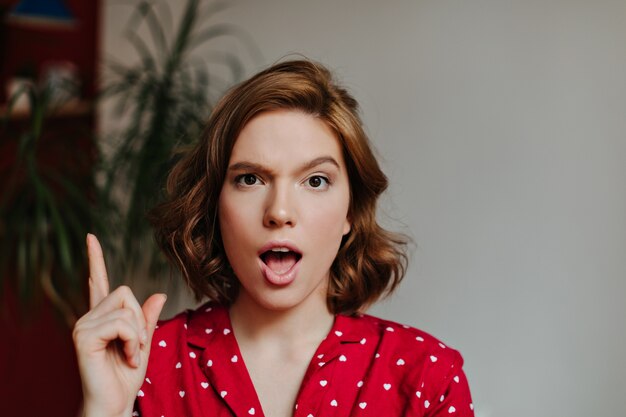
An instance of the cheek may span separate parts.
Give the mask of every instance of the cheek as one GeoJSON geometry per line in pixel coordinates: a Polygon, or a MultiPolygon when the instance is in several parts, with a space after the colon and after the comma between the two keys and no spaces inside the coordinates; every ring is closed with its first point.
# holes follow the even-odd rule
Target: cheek
{"type": "Polygon", "coordinates": [[[249,228],[247,224],[253,217],[248,205],[238,203],[237,201],[227,194],[220,196],[218,211],[218,217],[224,248],[229,258],[231,258],[233,247],[244,245],[247,241],[246,232],[249,228]]]}
{"type": "Polygon", "coordinates": [[[258,203],[255,199],[244,193],[239,194],[230,190],[224,190],[220,196],[218,206],[218,214],[220,225],[224,224],[227,228],[237,228],[241,222],[245,222],[250,223],[258,219],[258,211],[257,209],[258,203]]]}
{"type": "Polygon", "coordinates": [[[309,218],[309,226],[307,229],[317,243],[322,245],[335,252],[337,251],[342,238],[349,230],[349,224],[347,220],[347,216],[348,204],[341,201],[334,204],[330,203],[319,206],[317,210],[314,210],[309,218]]]}

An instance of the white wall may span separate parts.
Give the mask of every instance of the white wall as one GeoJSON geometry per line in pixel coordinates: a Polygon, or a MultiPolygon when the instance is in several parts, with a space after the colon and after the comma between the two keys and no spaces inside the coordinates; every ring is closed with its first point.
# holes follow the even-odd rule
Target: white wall
{"type": "MultiPolygon", "coordinates": [[[[587,1],[470,0],[394,1],[321,0],[313,1],[248,0],[235,2],[221,17],[246,29],[262,50],[261,63],[248,59],[250,74],[291,52],[299,52],[330,66],[361,102],[365,121],[393,186],[383,205],[390,224],[407,227],[416,242],[411,268],[397,295],[372,310],[375,314],[421,327],[462,351],[479,417],[625,416],[626,408],[626,183],[626,1],[587,1]]],[[[110,0],[104,7],[104,52],[117,56],[125,53],[119,35],[128,8],[110,0]]],[[[245,52],[233,44],[228,47],[245,52]]]]}

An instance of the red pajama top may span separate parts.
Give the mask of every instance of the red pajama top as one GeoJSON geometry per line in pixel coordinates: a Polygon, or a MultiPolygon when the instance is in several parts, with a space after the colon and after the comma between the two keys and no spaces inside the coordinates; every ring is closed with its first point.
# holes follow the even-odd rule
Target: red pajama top
{"type": "MultiPolygon", "coordinates": [[[[462,368],[463,361],[460,353],[420,330],[367,315],[352,317],[337,314],[331,331],[319,346],[307,369],[299,391],[293,413],[293,417],[367,417],[424,416],[469,417],[474,415],[468,384],[462,368]]],[[[262,409],[233,333],[227,309],[207,304],[194,311],[186,311],[169,320],[160,322],[154,334],[146,378],[138,394],[133,415],[148,417],[232,417],[264,416],[262,409]]]]}

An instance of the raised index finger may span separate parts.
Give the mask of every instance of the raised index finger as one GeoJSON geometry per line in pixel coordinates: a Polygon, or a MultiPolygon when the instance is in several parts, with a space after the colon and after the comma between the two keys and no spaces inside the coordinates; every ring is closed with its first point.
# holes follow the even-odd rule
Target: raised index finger
{"type": "Polygon", "coordinates": [[[89,262],[89,283],[90,305],[90,309],[92,309],[102,301],[109,293],[109,283],[101,245],[95,235],[88,234],[86,239],[89,262]]]}

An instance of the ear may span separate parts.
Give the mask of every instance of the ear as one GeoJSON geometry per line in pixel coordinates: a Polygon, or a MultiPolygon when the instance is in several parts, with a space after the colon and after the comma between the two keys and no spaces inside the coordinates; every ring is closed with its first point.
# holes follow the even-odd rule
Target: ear
{"type": "Polygon", "coordinates": [[[351,231],[351,221],[349,217],[350,216],[347,216],[344,223],[342,235],[345,236],[351,231]]]}

